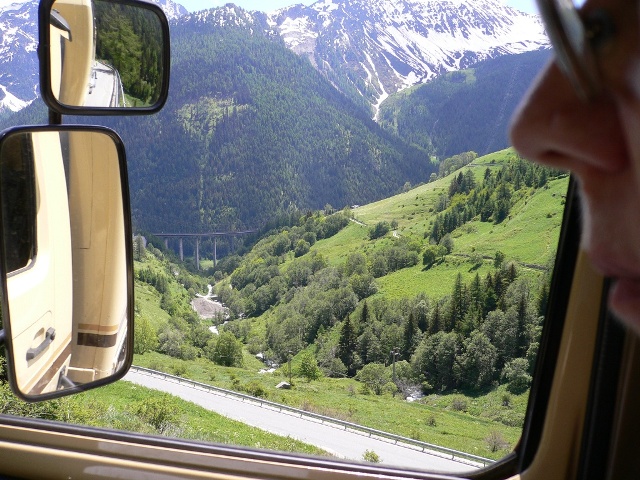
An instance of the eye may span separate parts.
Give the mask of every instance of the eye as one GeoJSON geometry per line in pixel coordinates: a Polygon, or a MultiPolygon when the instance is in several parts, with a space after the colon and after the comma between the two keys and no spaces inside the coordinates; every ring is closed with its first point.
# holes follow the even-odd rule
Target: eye
{"type": "Polygon", "coordinates": [[[612,39],[616,33],[616,27],[612,17],[608,12],[602,9],[595,9],[585,13],[582,17],[585,30],[586,37],[590,44],[595,50],[603,47],[605,43],[612,39]]]}

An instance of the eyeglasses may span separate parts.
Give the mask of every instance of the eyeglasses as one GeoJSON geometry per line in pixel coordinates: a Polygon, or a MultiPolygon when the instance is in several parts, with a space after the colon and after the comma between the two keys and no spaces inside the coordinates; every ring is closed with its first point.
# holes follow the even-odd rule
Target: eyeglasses
{"type": "Polygon", "coordinates": [[[600,92],[602,87],[596,61],[594,50],[604,33],[610,33],[613,29],[613,23],[607,13],[600,9],[583,16],[572,0],[537,0],[538,7],[549,37],[554,48],[557,65],[571,83],[579,97],[586,101],[594,97],[600,92]]]}

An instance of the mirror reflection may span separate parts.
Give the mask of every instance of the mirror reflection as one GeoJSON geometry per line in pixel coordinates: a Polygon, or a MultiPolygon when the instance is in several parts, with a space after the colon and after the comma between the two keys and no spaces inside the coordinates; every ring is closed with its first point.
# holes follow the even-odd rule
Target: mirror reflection
{"type": "Polygon", "coordinates": [[[56,101],[68,107],[103,108],[147,108],[157,103],[162,96],[164,76],[164,54],[165,44],[161,19],[156,11],[139,4],[135,5],[101,0],[55,0],[50,11],[50,54],[51,90],[56,101]]]}
{"type": "Polygon", "coordinates": [[[19,131],[6,135],[0,144],[0,199],[2,210],[2,237],[4,241],[8,317],[4,321],[12,381],[17,394],[31,400],[50,394],[56,395],[90,387],[92,382],[103,383],[128,367],[128,336],[133,333],[130,325],[125,224],[119,153],[113,138],[102,131],[76,130],[19,131]]]}

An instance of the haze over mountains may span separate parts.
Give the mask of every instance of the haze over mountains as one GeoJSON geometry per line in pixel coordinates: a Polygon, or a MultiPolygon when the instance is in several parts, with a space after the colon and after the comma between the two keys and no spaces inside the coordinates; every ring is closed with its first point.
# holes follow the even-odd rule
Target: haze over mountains
{"type": "MultiPolygon", "coordinates": [[[[427,182],[438,166],[431,161],[471,149],[481,154],[506,147],[505,129],[510,110],[549,52],[537,17],[521,14],[492,0],[472,1],[389,1],[323,0],[309,7],[297,6],[270,13],[249,12],[233,5],[190,14],[168,0],[162,6],[170,15],[172,42],[172,75],[169,100],[158,116],[130,118],[68,117],[64,123],[100,123],[114,128],[125,139],[135,227],[155,232],[183,229],[194,231],[258,227],[276,216],[292,211],[361,204],[395,194],[407,184],[427,182]],[[456,69],[474,66],[458,75],[456,69]]],[[[2,125],[43,123],[47,117],[42,102],[33,102],[37,95],[36,33],[36,1],[0,11],[5,50],[0,57],[0,91],[5,91],[2,125]],[[9,43],[9,35],[25,41],[9,43]]]]}
{"type": "MultiPolygon", "coordinates": [[[[389,95],[409,86],[427,81],[442,73],[467,67],[484,59],[546,48],[548,44],[539,18],[510,8],[495,0],[321,0],[310,6],[297,5],[266,14],[262,12],[249,12],[231,4],[215,9],[189,14],[184,7],[169,0],[158,1],[173,24],[195,18],[202,22],[211,22],[212,17],[221,25],[250,25],[268,34],[281,37],[288,48],[306,57],[333,82],[338,89],[360,95],[372,105],[378,105],[389,95]]],[[[0,47],[0,111],[18,111],[37,97],[37,2],[36,0],[0,7],[0,29],[2,36],[0,47]]]]}

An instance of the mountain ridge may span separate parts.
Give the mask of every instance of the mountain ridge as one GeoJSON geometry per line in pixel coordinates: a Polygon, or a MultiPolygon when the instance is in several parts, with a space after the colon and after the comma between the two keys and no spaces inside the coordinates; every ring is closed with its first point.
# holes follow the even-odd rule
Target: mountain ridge
{"type": "MultiPolygon", "coordinates": [[[[377,0],[372,2],[360,0],[320,0],[309,6],[295,5],[271,12],[248,11],[229,2],[224,6],[192,13],[171,0],[155,0],[165,12],[173,28],[182,22],[195,20],[219,26],[240,26],[265,32],[271,39],[281,39],[288,48],[307,59],[338,89],[375,113],[387,96],[410,86],[422,83],[446,72],[467,67],[482,60],[502,55],[549,48],[539,17],[520,12],[504,5],[498,0],[377,0]]],[[[4,95],[0,102],[0,111],[18,111],[38,97],[37,26],[37,1],[0,8],[0,27],[3,39],[0,49],[0,90],[4,95]]]]}
{"type": "Polygon", "coordinates": [[[37,12],[38,0],[33,0],[23,4],[13,3],[0,8],[0,31],[2,38],[0,45],[0,89],[2,97],[0,101],[0,112],[16,112],[27,106],[39,96],[39,86],[37,47],[38,30],[37,19],[37,12]]]}
{"type": "Polygon", "coordinates": [[[280,42],[273,42],[262,32],[204,22],[194,17],[174,27],[173,48],[175,72],[189,72],[174,77],[166,107],[157,115],[148,117],[100,119],[119,132],[127,145],[134,220],[139,227],[155,232],[169,228],[189,228],[208,231],[214,228],[254,228],[292,209],[318,209],[329,203],[342,206],[369,201],[398,191],[405,182],[417,183],[427,180],[436,167],[423,149],[410,146],[375,123],[367,112],[337,90],[304,59],[291,52],[280,42]]]}
{"type": "Polygon", "coordinates": [[[312,64],[330,78],[337,75],[350,78],[352,86],[377,107],[389,95],[408,87],[428,81],[443,73],[468,67],[479,61],[498,56],[548,48],[549,44],[539,17],[507,7],[497,0],[470,1],[466,0],[374,0],[321,0],[308,7],[300,5],[278,10],[267,15],[268,24],[278,32],[290,49],[309,58],[312,64]]]}

